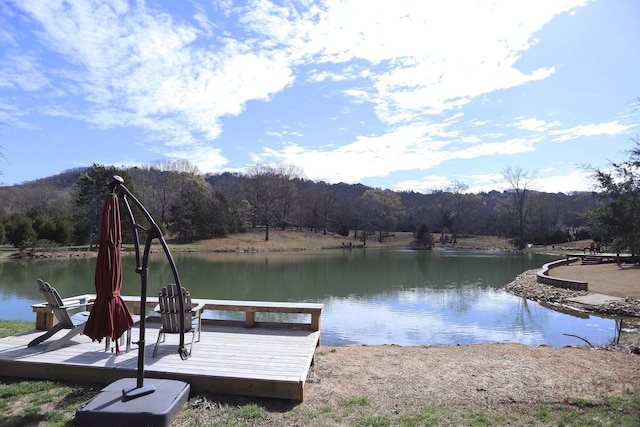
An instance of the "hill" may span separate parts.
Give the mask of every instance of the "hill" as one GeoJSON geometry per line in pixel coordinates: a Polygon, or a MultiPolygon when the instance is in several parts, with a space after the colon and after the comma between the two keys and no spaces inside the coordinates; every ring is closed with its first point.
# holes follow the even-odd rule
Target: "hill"
{"type": "MultiPolygon", "coordinates": [[[[51,221],[55,222],[55,227],[72,227],[67,242],[57,241],[62,244],[87,244],[95,229],[101,196],[98,192],[110,185],[96,185],[96,195],[84,194],[82,205],[78,203],[81,191],[90,191],[86,187],[98,169],[108,181],[115,172],[127,177],[126,184],[137,196],[170,237],[185,242],[228,236],[259,229],[269,220],[271,230],[300,230],[333,235],[367,231],[367,245],[381,239],[392,242],[386,235],[415,232],[421,225],[426,225],[440,244],[455,244],[466,247],[478,247],[471,236],[517,236],[518,223],[511,192],[507,190],[473,194],[439,190],[426,194],[410,191],[395,191],[377,189],[358,184],[314,182],[295,176],[280,176],[271,190],[255,186],[268,178],[229,173],[202,176],[187,169],[148,167],[119,169],[95,165],[91,168],[83,168],[66,171],[58,175],[14,186],[0,187],[0,224],[6,224],[13,215],[24,217],[36,228],[37,239],[51,239],[51,221]],[[91,177],[83,186],[79,185],[81,177],[91,177]],[[86,205],[88,198],[94,201],[92,206],[86,205]],[[42,227],[50,229],[47,236],[42,227]]],[[[542,244],[564,243],[571,240],[589,238],[584,212],[595,206],[596,200],[590,193],[544,193],[531,190],[528,197],[525,229],[527,242],[542,244]]],[[[0,234],[0,242],[9,236],[0,234]]],[[[504,247],[500,241],[492,247],[504,247]]]]}

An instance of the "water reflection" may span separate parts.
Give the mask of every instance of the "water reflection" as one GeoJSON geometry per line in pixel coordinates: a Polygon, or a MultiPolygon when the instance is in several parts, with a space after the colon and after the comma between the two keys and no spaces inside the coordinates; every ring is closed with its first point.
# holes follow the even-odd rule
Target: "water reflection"
{"type": "MultiPolygon", "coordinates": [[[[593,317],[581,318],[557,312],[504,292],[500,288],[520,272],[540,266],[553,258],[538,255],[483,251],[444,251],[440,252],[346,250],[336,251],[284,253],[230,254],[173,254],[183,284],[195,297],[225,299],[323,302],[326,306],[322,316],[322,340],[325,345],[352,344],[450,345],[508,341],[536,345],[546,343],[557,346],[584,343],[562,334],[567,333],[587,338],[592,343],[605,344],[615,336],[615,320],[593,317]]],[[[37,277],[53,283],[64,296],[93,292],[94,259],[0,261],[0,300],[7,308],[1,316],[6,319],[33,320],[30,304],[41,301],[34,282],[37,277]]],[[[170,267],[161,253],[150,259],[149,295],[153,295],[173,278],[170,267]]],[[[123,261],[123,294],[139,295],[140,278],[135,272],[135,259],[127,256],[123,261]]],[[[264,313],[262,320],[277,320],[277,315],[264,313]]],[[[226,313],[207,313],[209,317],[234,316],[226,313]]]]}

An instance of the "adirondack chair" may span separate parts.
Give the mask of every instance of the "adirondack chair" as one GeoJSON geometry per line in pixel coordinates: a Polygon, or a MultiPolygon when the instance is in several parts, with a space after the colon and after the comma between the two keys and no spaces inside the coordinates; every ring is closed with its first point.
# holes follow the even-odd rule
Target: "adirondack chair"
{"type": "MultiPolygon", "coordinates": [[[[161,325],[152,358],[156,356],[159,344],[165,341],[165,334],[175,334],[180,333],[180,307],[178,289],[176,284],[171,284],[161,289],[158,299],[159,303],[154,310],[160,315],[161,325]]],[[[204,306],[204,302],[194,306],[191,300],[190,293],[182,287],[184,313],[181,314],[184,316],[184,333],[191,332],[192,334],[191,344],[189,350],[190,356],[195,341],[200,341],[201,323],[201,317],[204,306]],[[197,332],[197,340],[195,338],[197,332]]]]}
{"type": "Polygon", "coordinates": [[[38,278],[37,282],[39,289],[47,301],[47,305],[53,312],[58,322],[45,333],[31,341],[28,345],[29,348],[37,345],[48,339],[63,329],[69,329],[68,333],[64,336],[46,347],[44,351],[46,352],[58,349],[75,337],[83,332],[86,323],[90,313],[89,311],[82,311],[70,315],[70,311],[72,312],[78,309],[84,309],[92,303],[75,302],[74,304],[67,304],[63,301],[55,288],[48,283],[38,278]]]}

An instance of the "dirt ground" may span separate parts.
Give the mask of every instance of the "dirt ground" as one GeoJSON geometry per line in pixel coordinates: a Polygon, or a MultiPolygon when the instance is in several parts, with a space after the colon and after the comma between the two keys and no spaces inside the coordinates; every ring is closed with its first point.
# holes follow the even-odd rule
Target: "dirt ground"
{"type": "Polygon", "coordinates": [[[638,356],[609,351],[574,348],[533,347],[519,344],[491,344],[448,347],[351,346],[332,348],[323,347],[318,350],[305,400],[300,406],[314,411],[326,406],[339,407],[340,403],[359,396],[366,396],[378,414],[402,413],[414,414],[424,407],[453,407],[466,412],[482,411],[493,414],[510,413],[517,410],[525,413],[541,402],[561,402],[577,398],[589,400],[610,396],[620,396],[628,389],[636,389],[640,383],[640,360],[638,356]]]}
{"type": "Polygon", "coordinates": [[[549,271],[549,275],[556,277],[574,280],[587,281],[589,292],[593,292],[618,297],[640,299],[640,265],[628,264],[623,264],[619,266],[615,263],[600,264],[592,265],[580,265],[578,262],[571,265],[556,267],[549,271]]]}

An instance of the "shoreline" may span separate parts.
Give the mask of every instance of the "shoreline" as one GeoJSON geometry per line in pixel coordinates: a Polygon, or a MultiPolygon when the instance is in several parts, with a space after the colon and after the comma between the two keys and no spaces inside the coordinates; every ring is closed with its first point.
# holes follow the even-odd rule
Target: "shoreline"
{"type": "MultiPolygon", "coordinates": [[[[588,313],[620,320],[618,338],[613,342],[601,347],[612,350],[627,352],[633,354],[640,355],[640,300],[633,298],[608,302],[600,305],[586,305],[569,300],[573,298],[589,294],[589,291],[583,291],[559,288],[537,282],[537,273],[540,269],[532,269],[521,273],[502,289],[512,294],[538,303],[551,309],[569,313],[588,313]]],[[[599,347],[591,345],[588,341],[584,341],[592,347],[599,347]]]]}
{"type": "Polygon", "coordinates": [[[589,291],[583,291],[560,288],[537,282],[537,272],[541,269],[531,269],[520,274],[504,287],[506,291],[515,295],[553,307],[572,310],[580,312],[585,312],[596,313],[608,316],[621,317],[635,317],[640,318],[640,300],[633,298],[625,298],[624,301],[613,301],[598,305],[587,305],[574,302],[569,299],[589,294],[589,291]]]}

